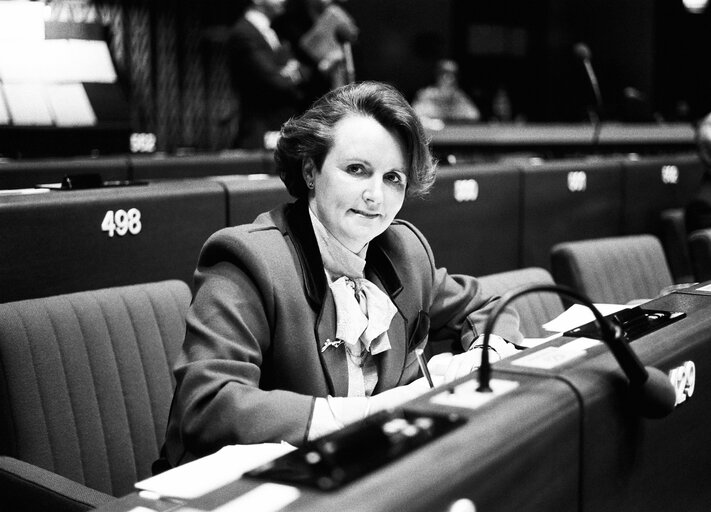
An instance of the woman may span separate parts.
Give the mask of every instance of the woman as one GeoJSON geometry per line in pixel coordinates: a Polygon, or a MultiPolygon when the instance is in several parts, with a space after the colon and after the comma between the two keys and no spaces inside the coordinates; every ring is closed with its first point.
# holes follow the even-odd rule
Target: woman
{"type": "MultiPolygon", "coordinates": [[[[203,247],[195,276],[196,290],[188,317],[186,339],[175,370],[177,385],[168,427],[164,454],[173,466],[218,450],[222,445],[285,441],[297,445],[372,413],[406,401],[429,389],[419,374],[414,350],[432,342],[460,342],[470,352],[440,360],[441,369],[431,366],[436,378],[448,380],[470,371],[479,362],[480,344],[475,343],[494,299],[483,295],[475,278],[448,275],[444,269],[437,269],[428,243],[412,225],[394,219],[406,196],[424,195],[433,183],[435,170],[421,125],[411,107],[394,88],[374,82],[344,86],[323,96],[305,114],[284,124],[275,157],[279,174],[296,201],[259,216],[253,224],[223,229],[212,236],[203,247]]],[[[520,341],[517,317],[510,312],[497,322],[494,346],[501,356],[516,350],[510,343],[520,341]]]]}

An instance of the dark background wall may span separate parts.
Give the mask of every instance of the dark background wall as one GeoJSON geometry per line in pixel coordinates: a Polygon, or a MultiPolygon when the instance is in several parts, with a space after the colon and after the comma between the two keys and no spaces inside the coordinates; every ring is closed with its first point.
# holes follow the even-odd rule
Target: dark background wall
{"type": "MultiPolygon", "coordinates": [[[[440,57],[454,57],[461,65],[461,84],[488,116],[494,92],[502,86],[508,90],[515,112],[524,120],[546,122],[586,121],[593,97],[581,63],[572,53],[573,44],[583,42],[589,46],[605,104],[604,115],[611,120],[625,117],[622,90],[633,86],[646,98],[649,111],[666,120],[696,119],[711,110],[711,74],[706,53],[711,46],[711,8],[701,15],[687,13],[680,0],[500,0],[493,2],[473,2],[469,0],[348,0],[345,5],[361,27],[361,38],[354,48],[358,79],[374,79],[392,82],[411,98],[416,90],[430,82],[433,63],[440,57]]],[[[244,5],[244,0],[56,0],[51,3],[54,19],[95,20],[107,24],[111,47],[129,101],[132,130],[157,134],[159,150],[173,153],[186,150],[212,151],[226,148],[236,129],[234,114],[238,106],[229,91],[223,44],[225,33],[244,5]]]]}

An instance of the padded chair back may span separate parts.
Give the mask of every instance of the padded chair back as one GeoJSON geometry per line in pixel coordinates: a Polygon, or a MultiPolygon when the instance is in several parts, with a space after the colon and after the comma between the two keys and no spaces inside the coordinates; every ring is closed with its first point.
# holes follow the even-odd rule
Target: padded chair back
{"type": "Polygon", "coordinates": [[[689,249],[694,275],[697,281],[704,281],[711,280],[711,228],[699,230],[692,232],[689,236],[689,249]]]}
{"type": "Polygon", "coordinates": [[[660,214],[660,226],[661,240],[673,278],[676,283],[684,283],[694,281],[689,251],[687,243],[687,233],[685,223],[685,216],[683,208],[671,208],[663,210],[660,214]]]}
{"type": "MultiPolygon", "coordinates": [[[[540,327],[545,323],[556,317],[564,311],[563,302],[557,294],[547,293],[533,293],[522,296],[512,302],[511,306],[518,312],[520,319],[520,329],[524,337],[531,338],[545,337],[551,334],[540,327]]],[[[551,275],[546,269],[535,267],[520,269],[482,276],[479,279],[485,291],[497,295],[501,295],[508,291],[526,285],[555,284],[551,275]]]]}
{"type": "Polygon", "coordinates": [[[12,456],[113,496],[120,496],[131,492],[135,482],[151,475],[151,464],[157,458],[163,439],[174,386],[171,367],[183,341],[186,313],[190,300],[190,289],[183,281],[167,281],[104,289],[0,304],[0,454],[12,456]]]}
{"type": "Polygon", "coordinates": [[[625,304],[637,300],[651,299],[659,295],[662,289],[673,284],[671,273],[661,244],[658,238],[651,235],[634,235],[629,236],[605,238],[561,243],[554,246],[551,252],[552,274],[557,283],[568,286],[582,293],[595,303],[625,304]]]}

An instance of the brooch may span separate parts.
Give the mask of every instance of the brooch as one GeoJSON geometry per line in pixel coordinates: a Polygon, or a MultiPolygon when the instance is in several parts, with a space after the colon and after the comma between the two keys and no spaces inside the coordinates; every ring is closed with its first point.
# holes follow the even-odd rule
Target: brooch
{"type": "Polygon", "coordinates": [[[344,340],[340,339],[341,338],[336,338],[332,341],[329,337],[326,341],[321,349],[322,354],[327,348],[332,347],[337,348],[344,343],[344,340]]]}

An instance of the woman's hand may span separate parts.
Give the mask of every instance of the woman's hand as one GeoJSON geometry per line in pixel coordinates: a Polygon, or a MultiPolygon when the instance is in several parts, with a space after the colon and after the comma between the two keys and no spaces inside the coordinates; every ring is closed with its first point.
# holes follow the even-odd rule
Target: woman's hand
{"type": "MultiPolygon", "coordinates": [[[[447,383],[469,374],[474,370],[478,369],[481,363],[482,348],[475,348],[469,351],[455,355],[451,353],[443,353],[433,356],[428,363],[428,368],[433,379],[439,379],[440,383],[447,383]]],[[[492,362],[500,359],[495,352],[491,351],[489,355],[492,362]]]]}
{"type": "MultiPolygon", "coordinates": [[[[368,401],[369,407],[368,413],[371,414],[379,411],[396,407],[425,393],[431,389],[427,381],[424,377],[418,379],[407,385],[394,388],[369,397],[368,401]]],[[[441,378],[433,376],[434,385],[438,385],[442,383],[441,378]]]]}

